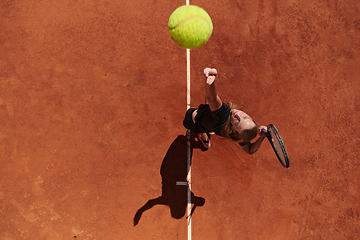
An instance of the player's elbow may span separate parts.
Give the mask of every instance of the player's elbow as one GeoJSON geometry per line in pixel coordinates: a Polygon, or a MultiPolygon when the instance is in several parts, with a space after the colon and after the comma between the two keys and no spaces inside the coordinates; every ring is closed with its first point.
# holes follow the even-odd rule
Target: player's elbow
{"type": "Polygon", "coordinates": [[[251,146],[250,148],[249,146],[248,153],[250,155],[252,155],[257,152],[259,148],[257,147],[251,146]]]}
{"type": "Polygon", "coordinates": [[[248,154],[251,155],[254,153],[252,151],[251,153],[251,148],[247,146],[245,146],[241,148],[248,154]]]}
{"type": "Polygon", "coordinates": [[[257,151],[251,151],[250,149],[247,153],[250,155],[252,155],[257,151]]]}

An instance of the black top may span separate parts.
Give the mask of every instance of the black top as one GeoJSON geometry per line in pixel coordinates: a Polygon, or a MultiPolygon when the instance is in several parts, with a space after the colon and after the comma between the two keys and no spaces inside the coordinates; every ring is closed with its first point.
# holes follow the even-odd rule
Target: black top
{"type": "MultiPolygon", "coordinates": [[[[227,120],[229,117],[231,110],[229,106],[223,103],[222,102],[222,106],[218,109],[212,112],[208,104],[201,104],[198,109],[194,108],[191,108],[186,112],[184,121],[183,122],[184,127],[196,133],[205,133],[214,132],[218,135],[224,137],[221,130],[222,126],[227,120]],[[198,110],[197,114],[195,118],[195,124],[192,119],[192,115],[195,110],[198,110]]],[[[245,146],[251,142],[245,142],[243,141],[238,143],[241,146],[245,146]]]]}
{"type": "Polygon", "coordinates": [[[215,132],[216,135],[222,136],[221,132],[221,128],[224,123],[226,122],[229,117],[231,110],[229,106],[222,102],[222,106],[218,109],[212,112],[208,104],[202,104],[199,106],[197,114],[195,118],[195,123],[196,127],[200,129],[205,130],[204,132],[215,132]]]}

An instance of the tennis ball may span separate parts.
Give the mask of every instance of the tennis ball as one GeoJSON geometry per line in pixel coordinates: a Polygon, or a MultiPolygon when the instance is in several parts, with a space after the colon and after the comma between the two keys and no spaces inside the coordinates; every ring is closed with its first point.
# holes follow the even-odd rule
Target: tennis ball
{"type": "Polygon", "coordinates": [[[168,30],[171,37],[175,43],[181,47],[191,49],[198,48],[204,45],[209,39],[212,33],[213,29],[213,25],[210,17],[207,12],[203,9],[197,6],[191,5],[184,5],[177,8],[171,15],[169,19],[168,26],[168,30]]]}

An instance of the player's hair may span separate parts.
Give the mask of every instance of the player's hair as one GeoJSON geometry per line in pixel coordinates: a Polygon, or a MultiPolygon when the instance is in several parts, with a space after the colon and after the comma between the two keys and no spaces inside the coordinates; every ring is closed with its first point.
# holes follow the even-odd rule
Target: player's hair
{"type": "MultiPolygon", "coordinates": [[[[231,118],[231,114],[230,114],[227,120],[222,126],[222,135],[227,138],[229,138],[235,141],[239,141],[239,140],[247,142],[249,142],[257,136],[258,132],[258,127],[256,123],[254,121],[254,124],[255,126],[249,129],[245,129],[240,132],[235,131],[232,129],[231,118]]],[[[231,110],[235,109],[238,107],[236,105],[230,102],[228,104],[231,110]]]]}

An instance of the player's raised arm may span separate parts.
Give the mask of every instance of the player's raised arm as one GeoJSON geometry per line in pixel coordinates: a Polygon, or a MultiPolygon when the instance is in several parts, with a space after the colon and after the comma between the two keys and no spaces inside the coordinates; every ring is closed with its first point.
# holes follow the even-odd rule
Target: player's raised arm
{"type": "Polygon", "coordinates": [[[205,68],[204,70],[205,78],[206,76],[205,93],[205,97],[206,103],[208,103],[211,110],[212,111],[214,111],[218,109],[222,106],[222,102],[218,95],[217,94],[215,83],[215,77],[217,74],[217,70],[213,68],[214,69],[209,68],[205,68]]]}

